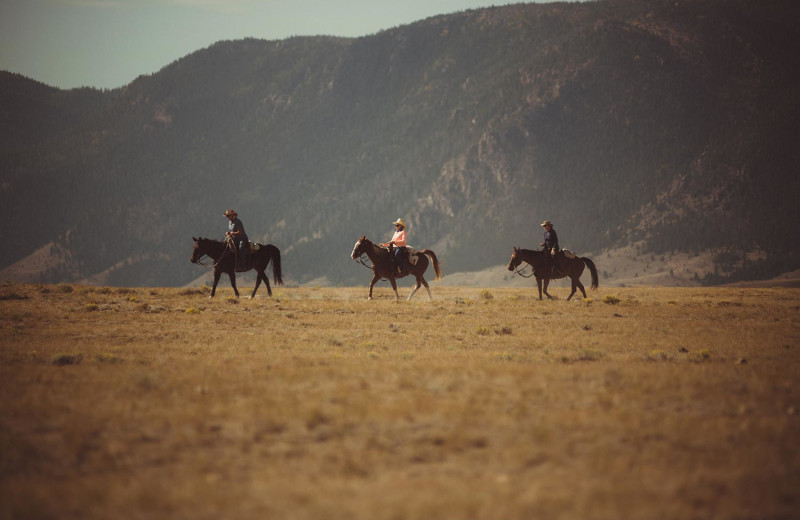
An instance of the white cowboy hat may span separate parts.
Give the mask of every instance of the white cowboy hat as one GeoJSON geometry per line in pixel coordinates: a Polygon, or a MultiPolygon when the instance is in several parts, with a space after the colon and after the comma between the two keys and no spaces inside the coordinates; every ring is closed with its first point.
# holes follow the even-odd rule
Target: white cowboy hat
{"type": "Polygon", "coordinates": [[[552,226],[552,224],[549,220],[545,220],[541,225],[543,227],[547,226],[548,225],[552,226]]]}
{"type": "Polygon", "coordinates": [[[400,225],[404,227],[406,227],[405,221],[401,218],[399,218],[392,224],[396,225],[400,225]]]}

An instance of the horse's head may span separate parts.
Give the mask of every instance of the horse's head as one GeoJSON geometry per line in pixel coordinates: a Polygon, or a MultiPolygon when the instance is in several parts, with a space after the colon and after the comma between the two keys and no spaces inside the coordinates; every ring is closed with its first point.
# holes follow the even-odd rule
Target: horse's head
{"type": "Polygon", "coordinates": [[[361,236],[359,240],[355,244],[355,245],[351,254],[351,258],[354,260],[358,260],[365,252],[366,248],[366,236],[361,236]]]}
{"type": "Polygon", "coordinates": [[[193,237],[194,243],[192,253],[190,260],[193,263],[198,263],[201,257],[205,254],[202,249],[202,239],[193,237]]]}
{"type": "Polygon", "coordinates": [[[509,271],[513,271],[521,264],[522,260],[520,256],[520,248],[514,246],[513,249],[510,261],[507,267],[509,271]]]}

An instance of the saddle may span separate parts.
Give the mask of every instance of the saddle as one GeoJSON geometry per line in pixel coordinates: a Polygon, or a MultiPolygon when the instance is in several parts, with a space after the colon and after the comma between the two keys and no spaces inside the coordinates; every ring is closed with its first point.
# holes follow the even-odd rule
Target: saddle
{"type": "MultiPolygon", "coordinates": [[[[415,248],[409,246],[405,246],[405,251],[407,256],[407,260],[410,265],[414,266],[418,263],[419,256],[415,249],[415,248]]],[[[394,245],[390,245],[389,247],[385,247],[386,250],[393,254],[395,247],[394,245]]]]}
{"type": "Polygon", "coordinates": [[[235,241],[227,237],[225,241],[227,248],[235,255],[235,272],[244,272],[250,270],[249,264],[253,254],[258,251],[262,246],[259,244],[248,240],[248,252],[243,259],[239,259],[239,252],[235,244],[235,241]]]}

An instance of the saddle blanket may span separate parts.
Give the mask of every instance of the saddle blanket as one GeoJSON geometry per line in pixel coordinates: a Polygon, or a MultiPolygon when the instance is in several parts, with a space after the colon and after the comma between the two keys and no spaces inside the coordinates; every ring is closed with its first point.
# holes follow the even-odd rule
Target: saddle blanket
{"type": "Polygon", "coordinates": [[[562,251],[566,257],[570,259],[574,259],[578,257],[572,252],[568,249],[562,249],[562,251]]]}

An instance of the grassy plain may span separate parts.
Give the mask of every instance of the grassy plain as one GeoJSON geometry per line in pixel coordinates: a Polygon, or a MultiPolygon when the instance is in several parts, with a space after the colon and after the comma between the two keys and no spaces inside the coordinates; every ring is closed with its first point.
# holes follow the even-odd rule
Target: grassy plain
{"type": "Polygon", "coordinates": [[[601,288],[586,300],[566,302],[567,288],[553,290],[560,300],[539,302],[533,289],[471,289],[432,286],[435,301],[394,302],[387,284],[380,284],[375,301],[365,301],[367,288],[278,288],[273,298],[232,300],[229,287],[210,300],[203,289],[131,289],[72,286],[5,285],[0,288],[0,518],[375,519],[589,519],[798,518],[800,506],[800,289],[601,288]]]}

